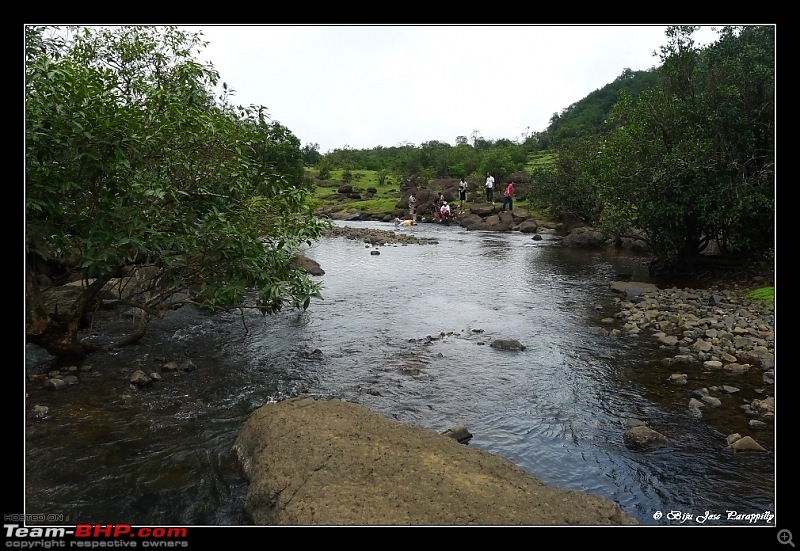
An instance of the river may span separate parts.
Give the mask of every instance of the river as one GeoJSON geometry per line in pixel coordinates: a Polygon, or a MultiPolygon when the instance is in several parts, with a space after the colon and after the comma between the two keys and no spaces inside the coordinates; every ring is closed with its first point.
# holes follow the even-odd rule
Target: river
{"type": "MultiPolygon", "coordinates": [[[[459,227],[423,224],[398,230],[438,239],[438,245],[372,246],[342,238],[325,238],[305,252],[325,269],[323,296],[304,312],[286,311],[273,316],[237,312],[211,316],[186,308],[153,322],[143,342],[113,353],[99,352],[77,367],[80,383],[55,391],[26,382],[26,512],[52,515],[65,523],[122,523],[152,525],[241,525],[250,523],[242,508],[248,485],[230,451],[246,417],[261,405],[303,393],[354,401],[395,419],[441,431],[462,424],[474,435],[469,445],[502,455],[549,484],[600,494],[616,502],[644,525],[665,524],[656,511],[757,513],[775,509],[774,449],[771,431],[758,437],[768,452],[734,454],[724,448],[727,433],[748,431],[745,413],[706,420],[687,415],[687,392],[667,383],[668,373],[656,361],[664,352],[648,339],[606,337],[600,320],[615,314],[609,283],[620,273],[651,283],[644,259],[621,251],[576,251],[560,247],[555,236],[544,235],[540,242],[523,233],[468,232],[459,227]],[[661,451],[637,452],[627,449],[622,439],[628,418],[641,419],[678,443],[661,451]],[[127,379],[137,366],[156,372],[167,361],[192,360],[197,370],[168,375],[142,391],[128,388],[127,379]],[[493,349],[488,343],[500,339],[518,339],[527,349],[517,353],[493,349]],[[49,408],[43,419],[30,413],[37,404],[49,408]]],[[[30,345],[26,349],[27,375],[66,366],[30,345]]],[[[136,323],[124,317],[97,324],[95,333],[136,323]]],[[[739,387],[755,388],[761,384],[760,373],[740,375],[739,387]]],[[[352,226],[393,229],[391,223],[349,222],[352,226]]]]}

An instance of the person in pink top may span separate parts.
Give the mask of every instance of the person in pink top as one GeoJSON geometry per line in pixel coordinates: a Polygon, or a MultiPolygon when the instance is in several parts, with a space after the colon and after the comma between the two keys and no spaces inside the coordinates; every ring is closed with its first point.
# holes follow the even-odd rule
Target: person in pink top
{"type": "Polygon", "coordinates": [[[509,211],[513,209],[513,200],[515,189],[513,181],[510,181],[505,188],[504,192],[503,207],[504,212],[507,205],[509,211]]]}

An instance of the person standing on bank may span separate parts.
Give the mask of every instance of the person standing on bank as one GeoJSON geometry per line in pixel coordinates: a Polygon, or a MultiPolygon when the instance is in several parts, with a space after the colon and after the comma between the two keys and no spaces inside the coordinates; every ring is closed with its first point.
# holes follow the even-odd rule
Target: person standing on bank
{"type": "Polygon", "coordinates": [[[515,190],[514,183],[512,179],[507,185],[504,191],[503,210],[505,211],[507,205],[509,211],[513,210],[513,198],[515,190]]]}
{"type": "Polygon", "coordinates": [[[465,211],[465,206],[467,198],[467,184],[464,177],[462,177],[459,186],[459,198],[460,202],[459,209],[459,214],[463,214],[465,211]]]}
{"type": "Polygon", "coordinates": [[[494,203],[493,198],[494,177],[489,173],[487,171],[487,177],[485,182],[486,198],[488,202],[494,203]]]}
{"type": "Polygon", "coordinates": [[[410,214],[410,218],[413,222],[415,219],[415,209],[417,201],[417,200],[414,194],[412,193],[409,197],[408,201],[408,205],[410,214]]]}

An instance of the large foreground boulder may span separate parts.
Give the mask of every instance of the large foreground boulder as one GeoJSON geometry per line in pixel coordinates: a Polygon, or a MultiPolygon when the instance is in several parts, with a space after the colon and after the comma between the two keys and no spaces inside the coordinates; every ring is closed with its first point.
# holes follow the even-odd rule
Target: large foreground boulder
{"type": "Polygon", "coordinates": [[[455,439],[428,429],[400,423],[372,412],[362,406],[337,400],[318,400],[308,397],[299,397],[263,406],[250,416],[234,445],[234,450],[250,482],[245,507],[257,525],[636,525],[637,521],[621,511],[614,502],[591,494],[548,486],[504,458],[460,443],[455,439]]]}

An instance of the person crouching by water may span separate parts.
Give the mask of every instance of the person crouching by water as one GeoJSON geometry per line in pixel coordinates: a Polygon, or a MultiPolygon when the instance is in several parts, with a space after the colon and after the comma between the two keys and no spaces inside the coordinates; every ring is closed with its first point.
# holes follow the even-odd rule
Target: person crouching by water
{"type": "Polygon", "coordinates": [[[451,210],[449,204],[444,200],[440,208],[439,213],[440,220],[449,220],[451,217],[451,210]]]}

